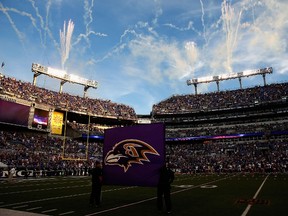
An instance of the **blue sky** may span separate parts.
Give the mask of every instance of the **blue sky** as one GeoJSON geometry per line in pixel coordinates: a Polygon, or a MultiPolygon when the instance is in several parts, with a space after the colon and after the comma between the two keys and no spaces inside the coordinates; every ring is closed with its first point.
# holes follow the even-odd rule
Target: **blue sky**
{"type": "MultiPolygon", "coordinates": [[[[194,87],[186,85],[186,80],[193,78],[267,67],[273,67],[273,74],[266,75],[267,84],[287,81],[288,65],[287,40],[288,26],[288,2],[284,0],[243,0],[239,1],[203,0],[107,0],[103,1],[97,0],[0,0],[0,62],[5,62],[5,66],[1,69],[1,73],[28,82],[32,82],[33,76],[30,65],[34,62],[46,66],[65,70],[70,74],[74,74],[89,79],[99,81],[98,89],[88,89],[88,96],[93,98],[108,99],[114,102],[126,104],[134,108],[137,114],[149,114],[152,109],[152,105],[166,99],[174,94],[194,94],[194,87]],[[60,32],[64,35],[61,41],[60,32]]],[[[58,91],[60,81],[44,76],[38,76],[37,85],[51,90],[58,91]]],[[[243,78],[242,87],[251,87],[257,85],[263,85],[263,80],[261,76],[243,78]]],[[[83,86],[66,83],[62,91],[77,95],[83,95],[83,86]]],[[[240,88],[237,80],[231,80],[220,83],[220,90],[240,88]]],[[[217,90],[216,83],[198,85],[198,94],[217,90]]]]}

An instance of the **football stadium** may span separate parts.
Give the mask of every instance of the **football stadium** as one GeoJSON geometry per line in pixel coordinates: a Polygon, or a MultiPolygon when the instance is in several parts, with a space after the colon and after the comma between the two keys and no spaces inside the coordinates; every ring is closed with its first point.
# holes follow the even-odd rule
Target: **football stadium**
{"type": "Polygon", "coordinates": [[[286,216],[288,211],[287,199],[288,195],[288,40],[288,7],[287,0],[180,0],[104,1],[86,0],[80,1],[56,0],[38,1],[0,0],[0,21],[1,25],[0,46],[0,216],[159,216],[163,215],[194,216],[286,216]]]}
{"type": "MultiPolygon", "coordinates": [[[[264,68],[244,74],[238,72],[233,79],[245,76],[263,75],[263,84],[249,88],[240,87],[235,90],[218,91],[202,94],[197,93],[197,84],[212,82],[218,83],[228,77],[222,76],[214,77],[210,80],[201,78],[187,81],[195,86],[195,93],[187,95],[174,95],[154,105],[150,115],[137,115],[129,105],[115,103],[109,100],[92,99],[85,96],[81,97],[62,92],[56,92],[1,74],[0,114],[1,152],[1,160],[0,209],[1,215],[166,215],[165,211],[157,211],[156,200],[157,171],[167,161],[175,174],[175,179],[171,186],[172,215],[287,215],[288,177],[287,173],[288,153],[288,83],[265,83],[265,76],[272,73],[273,68],[264,68]],[[89,199],[91,187],[91,177],[89,171],[96,161],[101,161],[104,171],[101,204],[98,208],[89,206],[89,199]]],[[[41,66],[33,64],[31,70],[41,71],[41,66]]]]}

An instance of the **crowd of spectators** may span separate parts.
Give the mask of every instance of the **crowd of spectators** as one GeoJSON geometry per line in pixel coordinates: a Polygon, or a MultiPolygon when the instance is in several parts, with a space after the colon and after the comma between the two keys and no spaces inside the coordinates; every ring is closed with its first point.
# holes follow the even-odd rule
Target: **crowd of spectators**
{"type": "Polygon", "coordinates": [[[88,126],[88,124],[79,123],[74,121],[75,122],[68,122],[67,124],[74,130],[82,133],[86,133],[89,127],[89,133],[92,134],[100,135],[104,135],[104,130],[107,129],[112,128],[117,126],[115,125],[108,125],[110,126],[100,124],[92,123],[88,126]]]}
{"type": "Polygon", "coordinates": [[[152,112],[154,114],[169,114],[184,113],[196,111],[209,109],[210,110],[216,109],[231,108],[243,107],[256,104],[254,103],[262,103],[280,100],[284,97],[288,97],[288,83],[280,83],[278,84],[272,84],[264,86],[259,86],[251,88],[226,91],[213,92],[209,93],[201,94],[175,95],[157,104],[153,105],[152,112]]]}
{"type": "MultiPolygon", "coordinates": [[[[265,142],[224,142],[220,143],[211,141],[207,142],[201,142],[190,144],[166,144],[166,155],[174,170],[180,173],[201,173],[254,172],[288,172],[288,140],[270,140],[265,142]]],[[[0,131],[1,138],[0,141],[0,161],[9,166],[18,169],[24,168],[38,175],[88,175],[88,170],[96,160],[101,160],[103,152],[103,143],[89,143],[88,154],[88,160],[72,160],[75,159],[85,159],[85,154],[87,145],[85,142],[68,139],[63,144],[63,138],[31,134],[27,134],[19,132],[0,131]]]]}
{"type": "Polygon", "coordinates": [[[284,121],[271,121],[256,123],[258,122],[248,124],[244,124],[224,125],[220,126],[216,124],[207,124],[192,126],[188,128],[166,129],[166,137],[168,138],[172,138],[200,136],[211,136],[222,135],[237,134],[258,133],[262,132],[264,134],[269,135],[273,132],[286,131],[288,131],[288,120],[284,121]]]}
{"type": "Polygon", "coordinates": [[[130,119],[136,119],[136,115],[135,110],[131,107],[127,105],[116,103],[109,100],[95,99],[90,98],[86,97],[75,96],[67,93],[61,93],[38,87],[29,82],[24,82],[10,77],[0,76],[0,83],[1,91],[20,99],[46,105],[60,109],[80,112],[87,113],[94,115],[108,116],[119,117],[130,119]]]}
{"type": "Polygon", "coordinates": [[[0,131],[0,161],[10,167],[14,167],[22,169],[34,170],[35,174],[41,170],[42,174],[54,172],[54,173],[61,172],[62,175],[85,175],[94,162],[102,158],[102,143],[92,142],[88,144],[82,141],[73,140],[69,138],[63,139],[63,137],[54,137],[41,134],[18,132],[0,131]],[[86,151],[88,145],[88,159],[86,156],[86,151]]]}
{"type": "Polygon", "coordinates": [[[256,173],[254,172],[262,173],[267,172],[284,173],[288,173],[288,144],[287,140],[282,142],[276,141],[271,141],[263,144],[259,142],[250,143],[213,143],[213,142],[190,145],[184,144],[180,145],[168,145],[166,149],[170,164],[172,164],[173,168],[179,172],[184,173],[218,173],[243,172],[256,173]]]}

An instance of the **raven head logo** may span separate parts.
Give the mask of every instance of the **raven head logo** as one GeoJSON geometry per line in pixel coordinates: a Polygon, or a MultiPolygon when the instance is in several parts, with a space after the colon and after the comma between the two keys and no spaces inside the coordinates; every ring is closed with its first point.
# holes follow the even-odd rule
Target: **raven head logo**
{"type": "Polygon", "coordinates": [[[117,165],[124,168],[124,173],[128,170],[132,163],[143,164],[142,161],[150,162],[150,161],[146,155],[147,154],[153,154],[159,156],[160,156],[158,152],[150,145],[142,141],[134,139],[125,139],[127,140],[123,140],[118,143],[114,145],[113,149],[108,152],[105,157],[104,161],[105,165],[117,165]]]}

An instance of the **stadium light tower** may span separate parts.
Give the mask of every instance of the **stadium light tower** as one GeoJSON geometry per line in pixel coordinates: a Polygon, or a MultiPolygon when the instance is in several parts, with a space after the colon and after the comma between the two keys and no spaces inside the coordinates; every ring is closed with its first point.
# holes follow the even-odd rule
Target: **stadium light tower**
{"type": "Polygon", "coordinates": [[[63,85],[67,82],[79,84],[84,86],[84,93],[83,97],[86,97],[87,91],[90,87],[97,89],[98,85],[98,82],[94,80],[90,80],[77,76],[78,75],[68,74],[66,71],[52,68],[50,67],[46,67],[36,63],[32,63],[32,72],[34,72],[33,81],[33,85],[36,85],[36,80],[39,75],[43,74],[53,78],[59,79],[61,80],[60,85],[59,93],[61,93],[63,88],[63,85]]]}
{"type": "Polygon", "coordinates": [[[232,79],[236,79],[238,78],[241,90],[242,88],[242,78],[245,77],[260,75],[262,75],[264,84],[265,87],[266,83],[266,74],[271,74],[273,71],[272,67],[265,67],[267,68],[252,70],[245,70],[241,72],[225,74],[214,76],[210,76],[197,78],[193,78],[189,80],[187,80],[187,85],[194,85],[195,89],[195,94],[197,94],[197,85],[201,83],[205,83],[216,82],[217,86],[217,90],[220,91],[219,86],[220,81],[222,81],[232,79]]]}

